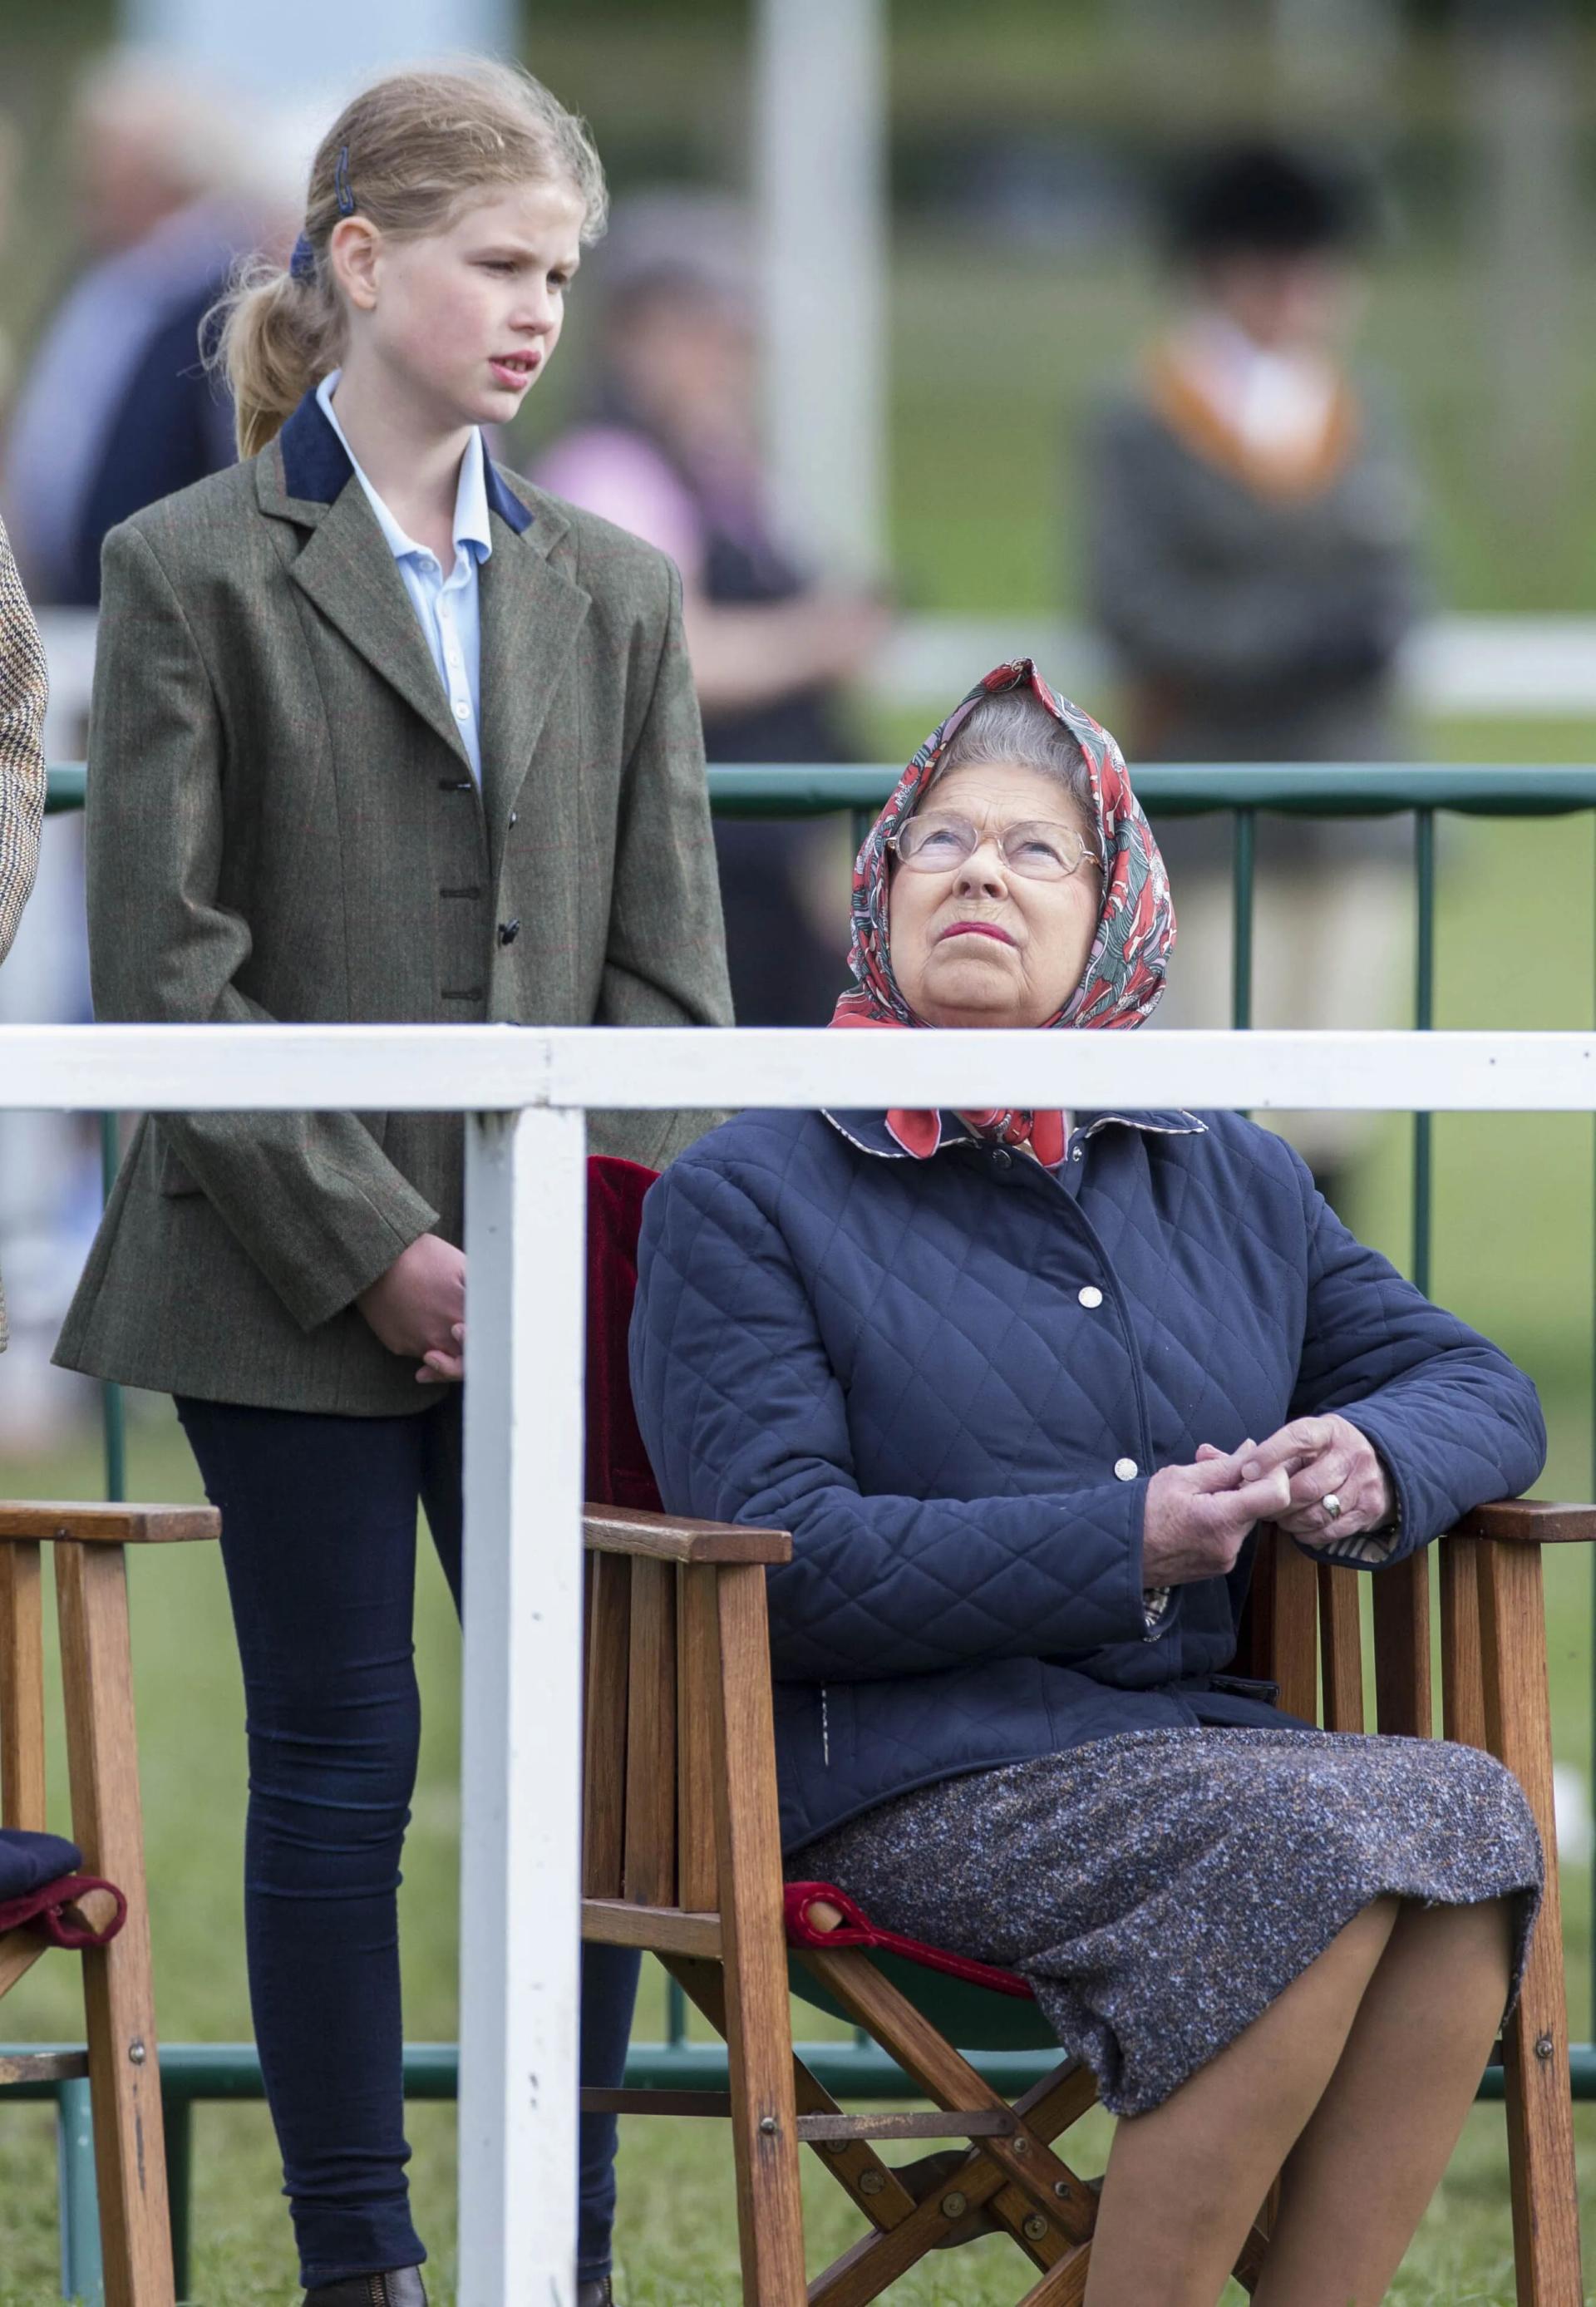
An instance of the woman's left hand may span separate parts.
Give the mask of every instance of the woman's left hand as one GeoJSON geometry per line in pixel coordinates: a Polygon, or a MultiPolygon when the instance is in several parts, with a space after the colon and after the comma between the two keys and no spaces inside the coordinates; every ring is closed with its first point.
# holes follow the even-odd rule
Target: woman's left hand
{"type": "MultiPolygon", "coordinates": [[[[1389,1521],[1394,1505],[1384,1468],[1369,1440],[1350,1421],[1333,1414],[1293,1420],[1261,1443],[1240,1471],[1243,1481],[1252,1481],[1279,1467],[1286,1468],[1291,1477],[1289,1506],[1268,1519],[1294,1538],[1310,1544],[1324,1544],[1377,1529],[1389,1521]]],[[[1197,1455],[1219,1454],[1204,1444],[1197,1455]]]]}

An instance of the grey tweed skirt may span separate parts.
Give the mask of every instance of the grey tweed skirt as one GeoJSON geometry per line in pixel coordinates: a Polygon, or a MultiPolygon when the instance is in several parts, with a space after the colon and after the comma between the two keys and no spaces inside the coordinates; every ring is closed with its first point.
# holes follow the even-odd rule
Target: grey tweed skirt
{"type": "Polygon", "coordinates": [[[805,1847],[787,1864],[794,1879],[831,1881],[858,1901],[875,1924],[1023,1974],[1065,2052],[1090,2064],[1110,2112],[1134,2116],[1154,2107],[1254,2021],[1364,1906],[1383,1895],[1446,1906],[1511,1899],[1515,1929],[1510,2008],[1539,1908],[1543,1861],[1535,1822],[1516,1780],[1484,1752],[1433,1740],[1267,1728],[1194,1728],[1130,1732],[1027,1762],[946,1780],[892,1799],[805,1847]]]}

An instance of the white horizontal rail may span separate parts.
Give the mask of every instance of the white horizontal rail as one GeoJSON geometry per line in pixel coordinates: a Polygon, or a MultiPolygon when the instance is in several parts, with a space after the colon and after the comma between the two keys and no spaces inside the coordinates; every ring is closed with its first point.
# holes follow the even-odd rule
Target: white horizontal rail
{"type": "Polygon", "coordinates": [[[677,1108],[1056,1105],[1102,1110],[1196,1105],[1274,1110],[1586,1111],[1596,1108],[1596,1033],[1545,1032],[1172,1033],[909,1033],[561,1029],[468,1025],[295,1025],[256,1026],[0,1026],[0,1109],[222,1111],[327,1110],[507,1112],[531,1107],[665,1110],[677,1108]]]}

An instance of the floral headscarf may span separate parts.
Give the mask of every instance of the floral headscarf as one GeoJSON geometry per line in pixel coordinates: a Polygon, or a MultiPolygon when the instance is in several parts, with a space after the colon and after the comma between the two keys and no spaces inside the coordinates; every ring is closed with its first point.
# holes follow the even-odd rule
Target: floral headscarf
{"type": "MultiPolygon", "coordinates": [[[[1146,1019],[1161,997],[1176,926],[1167,873],[1154,835],[1132,792],[1125,763],[1115,740],[1091,716],[1051,690],[1027,657],[1000,665],[969,693],[918,750],[860,849],[853,879],[850,965],[857,983],[839,999],[832,1024],[844,1027],[914,1028],[925,1025],[910,1008],[893,974],[888,948],[889,840],[914,813],[951,741],[976,707],[995,694],[1022,686],[1070,733],[1085,759],[1104,871],[1100,920],[1082,979],[1048,1027],[1130,1028],[1146,1019]]],[[[982,1135],[1032,1148],[1049,1165],[1063,1157],[1063,1128],[1060,1115],[996,1110],[961,1117],[982,1135]]],[[[888,1127],[906,1150],[923,1158],[935,1151],[941,1135],[936,1114],[889,1113],[888,1127]]]]}

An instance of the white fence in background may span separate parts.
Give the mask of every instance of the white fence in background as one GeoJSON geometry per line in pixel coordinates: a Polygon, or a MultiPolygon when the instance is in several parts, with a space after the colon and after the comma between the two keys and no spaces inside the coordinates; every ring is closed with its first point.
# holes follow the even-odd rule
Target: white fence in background
{"type": "MultiPolygon", "coordinates": [[[[1460,614],[1438,617],[1420,629],[1399,661],[1403,701],[1425,716],[1572,718],[1596,714],[1596,617],[1460,614]]],[[[1029,654],[1065,689],[1089,702],[1113,676],[1100,641],[1085,628],[1025,615],[971,617],[922,613],[898,622],[869,685],[884,705],[928,712],[944,708],[949,691],[1016,654],[1029,654]]],[[[53,681],[47,742],[53,759],[80,758],[92,671],[96,618],[93,612],[53,611],[39,616],[53,681]]]]}
{"type": "Polygon", "coordinates": [[[82,1027],[0,1027],[0,1111],[444,1110],[467,1114],[467,1248],[469,1268],[466,1459],[459,2126],[459,2307],[570,2307],[573,2294],[578,1931],[585,1161],[588,1109],[1044,1105],[1111,1111],[1175,1105],[1289,1109],[1566,1111],[1596,1108],[1596,1034],[1480,1033],[1100,1034],[549,1031],[497,1026],[82,1027]]]}

